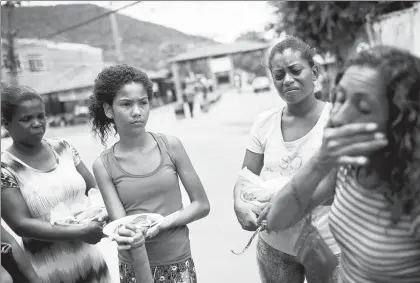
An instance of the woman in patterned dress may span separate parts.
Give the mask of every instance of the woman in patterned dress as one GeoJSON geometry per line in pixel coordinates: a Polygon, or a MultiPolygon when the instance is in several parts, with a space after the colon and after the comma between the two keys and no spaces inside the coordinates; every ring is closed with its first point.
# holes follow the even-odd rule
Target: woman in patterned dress
{"type": "Polygon", "coordinates": [[[2,119],[13,140],[13,144],[1,154],[1,214],[3,219],[18,236],[22,237],[24,248],[43,282],[50,283],[102,283],[111,282],[108,268],[101,254],[94,245],[100,241],[103,236],[101,223],[96,221],[80,226],[70,226],[50,225],[49,218],[51,209],[61,202],[70,204],[85,196],[89,188],[96,187],[96,182],[80,158],[76,150],[68,142],[61,140],[51,140],[43,138],[46,128],[46,120],[44,104],[40,95],[28,87],[7,87],[2,91],[1,104],[2,119]]]}

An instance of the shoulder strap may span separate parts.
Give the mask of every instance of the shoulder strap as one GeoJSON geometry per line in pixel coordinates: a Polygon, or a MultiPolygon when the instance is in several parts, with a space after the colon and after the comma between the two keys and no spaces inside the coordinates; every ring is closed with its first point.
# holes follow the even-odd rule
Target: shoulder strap
{"type": "Polygon", "coordinates": [[[110,167],[111,167],[109,159],[109,155],[112,154],[111,151],[111,149],[108,149],[106,150],[100,154],[100,157],[103,164],[108,174],[111,179],[112,180],[113,180],[112,171],[110,167]]]}
{"type": "Polygon", "coordinates": [[[176,167],[175,158],[170,146],[167,138],[165,134],[160,133],[154,134],[156,133],[151,133],[155,138],[158,142],[162,142],[160,144],[167,153],[173,165],[176,167]]]}

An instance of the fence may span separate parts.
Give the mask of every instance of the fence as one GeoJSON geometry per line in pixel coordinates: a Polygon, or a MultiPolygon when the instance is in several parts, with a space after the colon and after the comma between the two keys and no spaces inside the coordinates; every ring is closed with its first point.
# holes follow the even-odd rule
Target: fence
{"type": "Polygon", "coordinates": [[[420,3],[408,9],[383,15],[367,23],[367,31],[369,38],[370,44],[383,44],[395,46],[404,49],[408,50],[415,55],[420,56],[420,3]]]}

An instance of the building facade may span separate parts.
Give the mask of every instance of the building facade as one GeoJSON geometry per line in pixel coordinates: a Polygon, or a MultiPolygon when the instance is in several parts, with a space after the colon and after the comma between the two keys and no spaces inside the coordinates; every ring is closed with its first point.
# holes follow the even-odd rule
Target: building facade
{"type": "MultiPolygon", "coordinates": [[[[58,43],[46,40],[30,39],[16,39],[15,44],[16,64],[18,68],[18,84],[28,86],[34,89],[45,98],[47,114],[54,115],[72,113],[76,105],[85,105],[92,92],[93,84],[95,78],[104,65],[102,49],[82,44],[66,43],[58,43]]],[[[2,66],[1,70],[2,74],[2,82],[7,85],[10,81],[10,62],[7,56],[7,51],[8,41],[2,39],[2,66]]]]}

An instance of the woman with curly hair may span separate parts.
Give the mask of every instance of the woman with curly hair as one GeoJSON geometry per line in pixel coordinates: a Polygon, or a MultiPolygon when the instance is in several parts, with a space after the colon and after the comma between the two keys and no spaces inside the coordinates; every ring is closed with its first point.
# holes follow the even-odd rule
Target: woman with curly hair
{"type": "MultiPolygon", "coordinates": [[[[89,109],[93,120],[93,130],[105,145],[109,134],[115,131],[119,136],[119,140],[111,147],[102,152],[93,165],[93,171],[96,178],[111,220],[115,220],[128,215],[143,213],[157,213],[163,215],[164,219],[146,239],[146,248],[152,274],[155,282],[197,282],[195,269],[191,254],[188,224],[209,214],[210,206],[204,188],[179,138],[158,133],[147,132],[146,127],[150,110],[149,100],[153,93],[152,83],[144,72],[126,65],[117,65],[105,69],[98,75],[94,85],[94,95],[89,109]],[[191,204],[183,208],[179,180],[180,178],[189,196],[191,204]]],[[[130,256],[124,249],[130,249],[130,244],[123,245],[120,241],[119,266],[121,282],[133,282],[135,277],[134,270],[130,256]]]]}
{"type": "Polygon", "coordinates": [[[285,229],[304,216],[310,208],[333,197],[333,203],[330,214],[330,226],[334,236],[341,249],[341,259],[340,280],[344,283],[406,283],[420,282],[420,67],[420,59],[405,51],[386,46],[377,46],[363,51],[350,58],[336,80],[336,88],[332,95],[333,107],[329,123],[324,132],[323,144],[318,152],[292,179],[281,191],[274,196],[271,204],[260,217],[260,221],[268,215],[268,229],[273,230],[285,229]]]}

